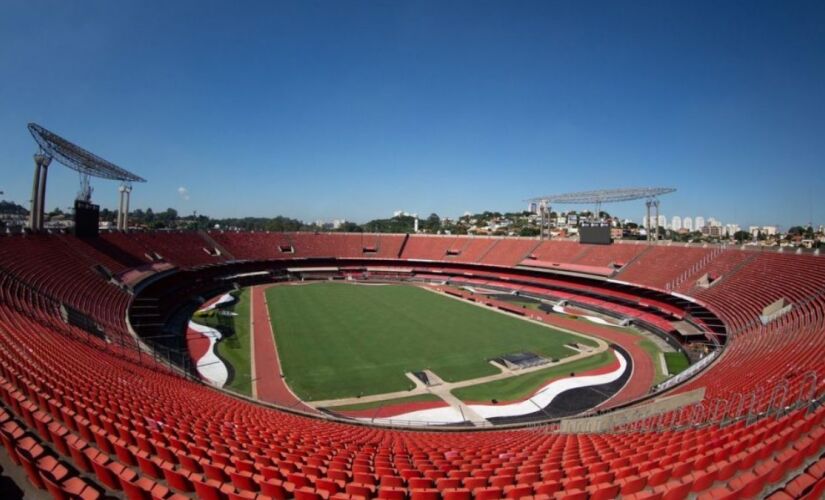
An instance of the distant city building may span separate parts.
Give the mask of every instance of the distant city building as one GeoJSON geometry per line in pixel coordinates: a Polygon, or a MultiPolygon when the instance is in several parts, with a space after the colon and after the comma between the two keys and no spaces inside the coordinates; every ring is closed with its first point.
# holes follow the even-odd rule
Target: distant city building
{"type": "Polygon", "coordinates": [[[736,233],[740,231],[740,227],[736,224],[726,224],[725,227],[725,232],[726,236],[731,237],[733,237],[736,233]]]}
{"type": "Polygon", "coordinates": [[[658,218],[658,226],[660,227],[667,228],[667,220],[665,215],[659,215],[658,218]]]}
{"type": "Polygon", "coordinates": [[[699,216],[695,218],[695,224],[694,226],[695,230],[700,231],[706,226],[704,217],[699,216]]]}
{"type": "Polygon", "coordinates": [[[763,236],[775,236],[778,232],[778,228],[775,226],[750,226],[749,231],[753,236],[757,236],[761,232],[763,236]]]}
{"type": "Polygon", "coordinates": [[[530,202],[528,206],[527,212],[534,213],[534,214],[539,213],[539,204],[536,202],[530,202]]]}
{"type": "Polygon", "coordinates": [[[671,221],[671,229],[675,231],[678,231],[682,229],[682,221],[681,217],[677,216],[674,216],[671,221]]]}
{"type": "Polygon", "coordinates": [[[708,225],[703,228],[703,233],[708,235],[711,237],[718,238],[722,237],[723,229],[720,225],[708,225]]]}
{"type": "Polygon", "coordinates": [[[685,217],[683,220],[682,225],[683,229],[684,229],[691,232],[694,230],[693,219],[689,217],[685,217]]]}
{"type": "Polygon", "coordinates": [[[725,230],[721,223],[713,217],[709,217],[705,227],[701,229],[703,233],[712,237],[719,238],[725,234],[725,230]]]}

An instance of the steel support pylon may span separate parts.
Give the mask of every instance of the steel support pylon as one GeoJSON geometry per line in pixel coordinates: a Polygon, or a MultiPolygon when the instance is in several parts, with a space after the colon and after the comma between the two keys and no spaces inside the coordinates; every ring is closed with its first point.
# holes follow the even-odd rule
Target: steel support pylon
{"type": "Polygon", "coordinates": [[[40,152],[34,155],[35,166],[32,190],[32,195],[29,219],[29,226],[31,230],[36,231],[41,230],[43,227],[46,185],[48,168],[51,162],[51,157],[40,152]]]}

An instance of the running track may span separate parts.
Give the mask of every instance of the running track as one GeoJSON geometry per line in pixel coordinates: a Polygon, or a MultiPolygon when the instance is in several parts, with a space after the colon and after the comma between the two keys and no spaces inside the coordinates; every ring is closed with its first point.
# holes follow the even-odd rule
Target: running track
{"type": "Polygon", "coordinates": [[[315,409],[304,404],[290,391],[281,375],[279,359],[264,293],[267,287],[255,285],[252,289],[252,301],[251,305],[253,345],[254,367],[253,382],[257,390],[257,399],[296,409],[317,413],[315,409]]]}

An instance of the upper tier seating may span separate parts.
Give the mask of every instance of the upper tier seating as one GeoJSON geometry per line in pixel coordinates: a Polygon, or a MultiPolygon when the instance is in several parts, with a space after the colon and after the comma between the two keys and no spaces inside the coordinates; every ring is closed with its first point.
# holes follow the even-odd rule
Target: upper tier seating
{"type": "Polygon", "coordinates": [[[361,243],[364,249],[374,249],[374,252],[367,251],[363,252],[363,257],[386,259],[398,259],[405,237],[404,235],[388,234],[374,234],[366,233],[358,236],[361,238],[361,243]]]}
{"type": "Polygon", "coordinates": [[[476,263],[500,241],[499,239],[483,237],[467,238],[459,240],[458,244],[454,246],[451,253],[445,256],[445,260],[472,263],[476,263]]]}
{"type": "Polygon", "coordinates": [[[543,241],[527,258],[543,261],[559,263],[570,263],[574,262],[576,258],[582,256],[590,247],[571,241],[559,241],[552,240],[548,241],[543,241]]]}
{"type": "Polygon", "coordinates": [[[215,249],[210,247],[208,242],[196,232],[164,232],[134,232],[127,235],[122,233],[102,233],[103,239],[119,246],[123,246],[125,251],[137,258],[149,262],[155,261],[154,255],[159,256],[163,259],[181,266],[193,267],[218,263],[224,260],[221,256],[214,255],[215,249]]]}
{"type": "Polygon", "coordinates": [[[410,237],[401,256],[402,259],[441,260],[446,260],[449,251],[460,251],[468,239],[455,236],[420,236],[416,235],[410,237]]]}
{"type": "Polygon", "coordinates": [[[124,320],[130,299],[128,294],[113,284],[108,282],[105,277],[93,268],[93,264],[79,255],[59,236],[27,235],[26,236],[0,237],[0,274],[6,274],[59,303],[63,303],[94,319],[109,334],[129,337],[124,326],[124,320]]]}
{"type": "Polygon", "coordinates": [[[102,238],[86,238],[82,239],[69,236],[58,236],[59,240],[61,241],[92,265],[100,264],[112,273],[117,275],[144,264],[142,260],[135,257],[121,250],[118,246],[112,245],[107,242],[102,238]]]}
{"type": "Polygon", "coordinates": [[[512,239],[508,238],[498,240],[489,250],[486,254],[480,257],[478,262],[484,264],[504,266],[512,267],[516,265],[523,260],[536,249],[540,242],[534,239],[512,239]]]}
{"type": "Polygon", "coordinates": [[[566,271],[607,276],[612,275],[615,270],[624,266],[650,248],[645,245],[624,244],[616,245],[583,245],[570,241],[558,241],[550,240],[543,242],[529,254],[522,264],[535,267],[550,268],[566,271]]]}
{"type": "Polygon", "coordinates": [[[235,258],[241,260],[250,260],[296,258],[342,257],[353,258],[397,259],[405,236],[399,235],[359,233],[355,234],[343,233],[281,233],[259,232],[225,232],[215,231],[208,233],[210,237],[230,251],[235,258]]]}
{"type": "Polygon", "coordinates": [[[229,250],[236,259],[243,260],[259,260],[289,258],[294,256],[291,252],[293,247],[290,233],[248,232],[240,233],[232,232],[210,231],[209,236],[221,245],[229,250]]]}
{"type": "Polygon", "coordinates": [[[717,284],[707,289],[700,289],[695,292],[696,297],[715,306],[723,317],[736,329],[751,325],[762,312],[765,307],[780,299],[786,299],[798,309],[820,310],[824,300],[825,288],[825,268],[820,257],[774,253],[764,253],[750,256],[749,262],[733,273],[723,275],[717,284]],[[809,303],[812,299],[816,303],[809,303]]]}
{"type": "Polygon", "coordinates": [[[654,246],[639,256],[619,273],[615,278],[623,281],[662,289],[666,289],[668,285],[685,271],[709,254],[710,250],[703,248],[675,246],[654,246]]]}
{"type": "Polygon", "coordinates": [[[695,268],[683,273],[681,283],[677,283],[674,289],[681,293],[696,293],[700,290],[697,286],[697,281],[704,276],[707,275],[710,285],[717,284],[719,279],[731,273],[735,272],[738,268],[746,263],[757,255],[753,252],[747,252],[732,250],[722,250],[713,255],[706,264],[696,266],[695,268]]]}
{"type": "Polygon", "coordinates": [[[622,267],[630,262],[635,258],[646,251],[650,247],[640,244],[616,244],[612,245],[588,245],[587,248],[573,263],[581,265],[608,267],[612,265],[616,267],[622,267]]]}

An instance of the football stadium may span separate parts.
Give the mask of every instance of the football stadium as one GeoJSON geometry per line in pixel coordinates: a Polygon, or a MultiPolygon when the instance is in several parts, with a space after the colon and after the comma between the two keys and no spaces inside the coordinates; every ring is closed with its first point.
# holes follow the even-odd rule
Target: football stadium
{"type": "MultiPolygon", "coordinates": [[[[741,47],[719,60],[702,51],[691,75],[673,79],[653,101],[684,101],[690,112],[647,104],[657,77],[621,78],[622,93],[580,97],[639,61],[622,53],[576,84],[562,71],[538,75],[547,55],[533,42],[556,43],[575,22],[544,28],[560,12],[510,17],[512,7],[498,6],[476,33],[472,21],[492,7],[480,2],[442,27],[437,16],[416,18],[420,4],[387,17],[377,39],[357,39],[376,30],[375,12],[400,7],[376,3],[357,13],[294,5],[270,18],[249,15],[231,38],[209,38],[233,24],[209,1],[181,14],[174,5],[152,8],[142,20],[122,20],[134,8],[126,2],[93,29],[65,37],[70,47],[91,41],[81,54],[98,59],[47,57],[67,77],[43,92],[43,82],[18,82],[8,119],[0,120],[0,148],[15,166],[2,185],[26,206],[3,202],[0,221],[0,499],[252,500],[289,499],[485,500],[490,499],[626,500],[817,499],[825,497],[825,280],[825,229],[811,222],[779,236],[774,226],[728,229],[710,217],[668,221],[663,214],[677,203],[729,207],[708,172],[724,170],[715,163],[688,174],[666,162],[637,176],[621,161],[607,171],[535,168],[535,175],[509,169],[507,163],[545,164],[532,145],[564,151],[566,140],[584,134],[569,149],[611,162],[615,151],[652,164],[682,130],[664,122],[681,120],[707,132],[704,142],[668,152],[676,166],[714,157],[729,163],[753,143],[752,171],[736,173],[741,201],[757,183],[777,191],[734,209],[742,212],[787,204],[799,219],[801,192],[810,188],[810,221],[820,214],[822,171],[797,184],[794,197],[781,194],[785,164],[821,163],[821,134],[760,135],[747,127],[768,120],[737,108],[760,109],[776,103],[753,105],[738,91],[714,93],[696,80],[743,64],[741,47]],[[274,231],[252,213],[338,214],[411,199],[429,212],[490,195],[501,196],[478,207],[529,203],[529,211],[468,213],[456,219],[396,212],[391,220],[302,224],[274,231]],[[643,152],[622,150],[648,112],[656,116],[643,152]],[[161,224],[151,209],[175,189],[183,214],[170,209],[161,224]],[[641,225],[603,211],[620,203],[645,216],[641,225]],[[565,87],[546,110],[540,97],[551,82],[565,87]],[[262,76],[270,58],[302,63],[262,76]],[[487,155],[496,167],[463,169],[463,163],[487,155]],[[637,108],[615,121],[610,109],[628,100],[637,108]],[[251,167],[232,157],[242,148],[262,160],[251,167]],[[212,219],[197,210],[242,214],[246,219],[212,219]],[[312,111],[317,105],[335,126],[323,131],[312,111]],[[400,157],[441,166],[411,171],[400,157]],[[569,113],[552,127],[536,116],[569,113]],[[328,68],[336,68],[335,91],[324,86],[328,68]],[[464,84],[435,95],[424,92],[461,80],[464,84]],[[262,44],[271,33],[289,33],[279,44],[262,44]],[[143,74],[144,48],[158,69],[143,74]],[[120,35],[142,43],[116,50],[120,35]],[[369,62],[352,66],[348,47],[369,62]],[[132,83],[109,95],[124,74],[132,83]],[[272,159],[279,148],[300,154],[272,159]],[[211,193],[190,204],[190,191],[211,193]],[[491,145],[486,125],[499,125],[491,145]],[[509,45],[524,36],[524,53],[509,45]],[[247,92],[258,78],[269,87],[247,92]],[[469,96],[472,105],[450,107],[469,96]]],[[[802,49],[790,56],[770,28],[742,38],[775,40],[759,57],[781,57],[793,68],[747,79],[789,86],[770,132],[791,127],[805,79],[818,74],[802,49]]],[[[792,47],[819,47],[821,25],[765,14],[783,27],[792,47]]],[[[590,64],[581,45],[611,53],[611,43],[573,37],[559,43],[571,74],[590,64]]],[[[615,35],[647,56],[655,42],[635,40],[642,27],[612,21],[586,29],[615,35]]],[[[689,44],[714,43],[734,28],[712,25],[715,16],[702,15],[689,44]]],[[[690,56],[664,50],[652,64],[694,64],[690,56]]],[[[664,15],[652,20],[656,40],[671,41],[664,15]]],[[[18,60],[31,60],[28,31],[18,60]]],[[[813,98],[801,107],[824,110],[813,98]]]]}
{"type": "MultiPolygon", "coordinates": [[[[821,495],[824,449],[825,265],[819,254],[665,243],[654,239],[615,242],[595,223],[579,239],[532,238],[373,233],[130,230],[127,210],[117,219],[121,229],[100,232],[88,189],[76,199],[74,232],[42,229],[46,171],[52,161],[80,172],[84,187],[95,177],[120,179],[124,186],[144,180],[38,125],[28,125],[37,147],[30,228],[3,236],[0,247],[2,364],[2,441],[10,458],[23,469],[32,486],[59,498],[352,498],[688,498],[821,495]]],[[[645,199],[649,211],[669,189],[647,188],[573,193],[541,199],[543,211],[552,203],[645,199]]],[[[128,207],[130,188],[120,189],[122,207],[128,207]]]]}

